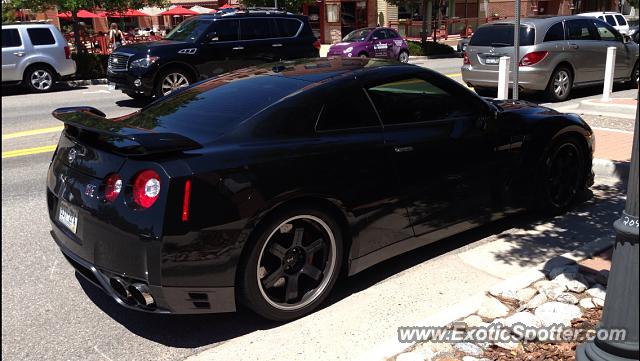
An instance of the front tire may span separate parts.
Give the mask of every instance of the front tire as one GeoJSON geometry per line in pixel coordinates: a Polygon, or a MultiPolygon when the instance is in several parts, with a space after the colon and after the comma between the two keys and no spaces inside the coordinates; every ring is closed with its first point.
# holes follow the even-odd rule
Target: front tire
{"type": "Polygon", "coordinates": [[[30,91],[38,93],[42,93],[50,91],[53,87],[55,82],[55,74],[52,69],[47,66],[34,66],[26,70],[24,77],[24,82],[27,87],[30,91]]]}
{"type": "Polygon", "coordinates": [[[133,99],[138,100],[148,100],[152,97],[141,93],[129,92],[124,92],[125,94],[133,99]]]}
{"type": "Polygon", "coordinates": [[[289,321],[307,315],[317,308],[328,295],[333,287],[340,273],[343,250],[342,234],[338,223],[327,213],[320,210],[300,207],[279,212],[271,217],[255,230],[240,268],[238,289],[240,301],[260,316],[277,321],[289,321]]]}
{"type": "Polygon", "coordinates": [[[630,83],[632,87],[633,88],[638,89],[640,81],[640,62],[637,61],[632,72],[631,77],[630,83]]]}
{"type": "Polygon", "coordinates": [[[406,51],[401,51],[398,57],[398,60],[403,63],[408,63],[409,59],[409,53],[406,51]]]}
{"type": "Polygon", "coordinates": [[[192,76],[186,71],[182,69],[176,68],[171,68],[161,72],[158,77],[154,91],[155,94],[158,98],[164,96],[168,95],[173,92],[177,90],[188,86],[193,83],[192,76]]]}
{"type": "Polygon", "coordinates": [[[560,66],[554,70],[548,84],[546,91],[547,98],[551,101],[555,102],[559,102],[564,101],[568,99],[571,93],[573,84],[573,78],[570,69],[564,66],[560,66]]]}

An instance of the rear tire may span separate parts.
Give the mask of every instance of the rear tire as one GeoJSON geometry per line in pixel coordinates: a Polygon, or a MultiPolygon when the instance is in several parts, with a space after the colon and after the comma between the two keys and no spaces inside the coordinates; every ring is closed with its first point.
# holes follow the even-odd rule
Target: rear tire
{"type": "Polygon", "coordinates": [[[55,82],[55,72],[49,67],[45,65],[36,65],[29,68],[25,71],[24,80],[23,78],[24,83],[31,92],[42,93],[47,92],[53,89],[55,82]]]}
{"type": "Polygon", "coordinates": [[[156,83],[154,91],[155,95],[159,98],[169,94],[181,88],[186,87],[193,83],[194,81],[190,73],[180,68],[171,68],[163,71],[159,74],[156,83]]]}
{"type": "Polygon", "coordinates": [[[564,66],[560,66],[554,70],[548,84],[546,91],[546,95],[549,100],[555,102],[559,102],[564,101],[568,99],[571,93],[573,84],[573,79],[572,75],[571,70],[564,66]]]}
{"type": "Polygon", "coordinates": [[[358,53],[358,57],[363,58],[369,58],[368,54],[364,52],[363,52],[359,54],[358,53]]]}
{"type": "Polygon", "coordinates": [[[321,304],[331,291],[340,273],[343,256],[343,242],[340,226],[329,214],[321,210],[303,207],[297,207],[279,211],[266,219],[257,227],[246,247],[247,251],[239,267],[238,282],[238,297],[241,303],[261,316],[276,321],[289,321],[309,314],[321,304]]]}

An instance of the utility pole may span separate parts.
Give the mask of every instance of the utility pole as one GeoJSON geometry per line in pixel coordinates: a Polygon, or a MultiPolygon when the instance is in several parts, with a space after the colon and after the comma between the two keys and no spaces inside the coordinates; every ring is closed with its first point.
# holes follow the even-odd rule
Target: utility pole
{"type": "Polygon", "coordinates": [[[516,100],[519,98],[518,89],[519,78],[520,44],[520,27],[521,17],[520,13],[521,9],[521,0],[515,0],[515,13],[514,36],[514,48],[513,71],[513,99],[516,100]]]}
{"type": "Polygon", "coordinates": [[[601,340],[597,338],[591,342],[587,342],[579,346],[576,351],[576,361],[623,361],[640,359],[639,344],[639,227],[638,221],[639,209],[639,163],[638,155],[640,151],[638,135],[639,130],[638,109],[637,107],[632,150],[632,155],[625,208],[620,217],[613,225],[616,237],[612,259],[611,271],[608,280],[606,300],[604,306],[602,318],[597,331],[620,329],[626,330],[626,340],[601,340]]]}

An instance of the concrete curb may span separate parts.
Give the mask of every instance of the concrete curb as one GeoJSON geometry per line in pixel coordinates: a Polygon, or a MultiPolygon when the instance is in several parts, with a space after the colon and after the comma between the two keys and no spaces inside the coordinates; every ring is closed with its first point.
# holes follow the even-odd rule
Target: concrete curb
{"type": "MultiPolygon", "coordinates": [[[[520,288],[525,287],[545,276],[554,268],[579,262],[612,247],[614,243],[614,237],[604,239],[600,238],[581,246],[577,249],[552,258],[547,261],[532,267],[517,275],[502,281],[489,289],[493,290],[520,288]]],[[[409,326],[445,326],[457,320],[468,316],[476,312],[486,295],[480,294],[452,306],[437,314],[409,326]]],[[[368,352],[356,358],[355,361],[384,361],[406,351],[415,345],[416,342],[402,343],[395,338],[387,341],[373,348],[368,352]]]]}
{"type": "Polygon", "coordinates": [[[108,82],[106,78],[102,78],[98,79],[94,79],[78,80],[72,80],[66,81],[66,85],[73,87],[89,85],[105,84],[109,83],[108,82]]]}
{"type": "Polygon", "coordinates": [[[423,56],[415,56],[411,55],[409,59],[412,60],[420,60],[439,59],[456,58],[460,58],[462,57],[460,53],[454,51],[454,52],[447,54],[442,54],[423,56]]]}
{"type": "Polygon", "coordinates": [[[580,102],[578,109],[579,111],[592,113],[606,113],[617,114],[621,117],[631,119],[635,119],[635,113],[638,105],[620,104],[613,101],[609,103],[605,103],[597,101],[597,99],[588,99],[580,102]]]}
{"type": "Polygon", "coordinates": [[[599,159],[593,159],[592,167],[593,171],[597,177],[614,178],[624,182],[628,179],[630,166],[630,162],[619,162],[606,159],[599,159]]]}

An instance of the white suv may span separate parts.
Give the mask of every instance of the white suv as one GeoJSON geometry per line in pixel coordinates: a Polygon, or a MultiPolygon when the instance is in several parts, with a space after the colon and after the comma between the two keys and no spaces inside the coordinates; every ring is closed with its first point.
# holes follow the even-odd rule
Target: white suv
{"type": "Polygon", "coordinates": [[[629,26],[626,20],[622,14],[614,12],[589,12],[587,13],[582,13],[577,15],[581,16],[585,16],[596,17],[601,20],[606,22],[617,30],[624,35],[629,35],[629,26]]]}
{"type": "Polygon", "coordinates": [[[53,87],[55,81],[63,77],[73,75],[76,70],[76,63],[71,58],[70,49],[64,37],[56,27],[47,23],[19,23],[21,24],[2,25],[2,84],[21,83],[25,85],[31,90],[37,92],[47,92],[53,87]]]}

